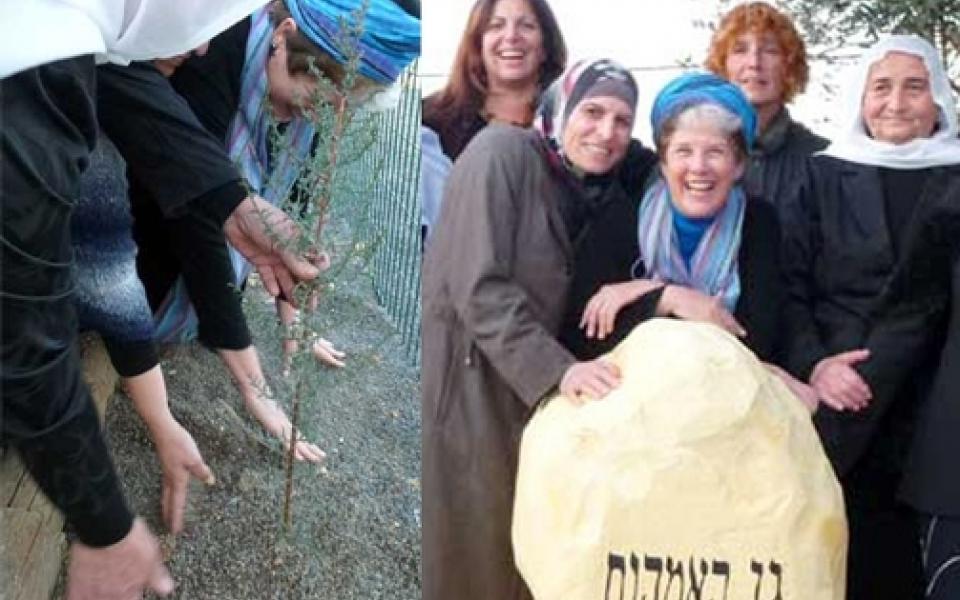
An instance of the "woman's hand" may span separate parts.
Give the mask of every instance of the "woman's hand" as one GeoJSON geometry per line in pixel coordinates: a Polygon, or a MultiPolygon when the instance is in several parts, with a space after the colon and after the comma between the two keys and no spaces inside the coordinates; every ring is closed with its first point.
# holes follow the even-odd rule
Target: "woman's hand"
{"type": "Polygon", "coordinates": [[[850,410],[860,410],[866,407],[872,398],[872,392],[867,384],[863,380],[853,367],[857,364],[869,358],[869,349],[859,349],[841,353],[822,359],[814,368],[810,377],[810,383],[823,401],[833,408],[839,411],[850,410]]]}
{"type": "Polygon", "coordinates": [[[763,365],[772,373],[782,380],[790,390],[807,408],[811,414],[816,412],[819,402],[819,398],[817,392],[812,386],[808,385],[797,379],[781,368],[773,364],[767,363],[763,365]]]}
{"type": "Polygon", "coordinates": [[[687,320],[708,322],[718,326],[738,337],[745,337],[747,332],[724,306],[719,296],[709,296],[695,289],[679,285],[671,284],[664,289],[658,309],[658,314],[665,316],[673,316],[687,320]]]}
{"type": "Polygon", "coordinates": [[[210,486],[216,482],[212,471],[205,463],[192,437],[179,423],[172,419],[165,426],[151,433],[161,465],[163,475],[161,501],[162,516],[165,524],[171,533],[177,534],[182,530],[187,497],[188,485],[192,476],[210,486]]]}
{"type": "Polygon", "coordinates": [[[663,282],[642,279],[604,285],[589,301],[584,311],[579,325],[580,329],[585,329],[585,335],[589,338],[603,339],[613,331],[617,315],[623,307],[634,302],[647,293],[663,286],[663,282]]]}
{"type": "Polygon", "coordinates": [[[160,59],[156,59],[152,62],[157,69],[163,76],[168,78],[172,76],[178,67],[187,59],[194,54],[201,56],[205,55],[209,48],[209,42],[205,42],[193,50],[182,54],[167,58],[160,59]]]}
{"type": "Polygon", "coordinates": [[[620,385],[621,380],[619,368],[614,364],[601,358],[592,361],[576,363],[569,367],[562,377],[559,388],[561,393],[575,402],[582,403],[584,396],[596,400],[601,399],[614,389],[620,385]]]}

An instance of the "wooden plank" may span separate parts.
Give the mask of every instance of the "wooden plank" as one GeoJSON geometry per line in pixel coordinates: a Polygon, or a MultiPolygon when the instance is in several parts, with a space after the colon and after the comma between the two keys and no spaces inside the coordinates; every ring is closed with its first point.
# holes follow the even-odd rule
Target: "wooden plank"
{"type": "Polygon", "coordinates": [[[80,336],[80,350],[83,367],[83,377],[89,388],[102,422],[103,420],[107,405],[116,388],[119,378],[110,361],[105,346],[100,337],[94,334],[88,333],[80,336]]]}
{"type": "Polygon", "coordinates": [[[59,530],[51,531],[42,527],[35,539],[30,551],[28,560],[24,564],[20,574],[22,583],[16,600],[50,599],[57,582],[66,546],[65,537],[59,530]]]}
{"type": "Polygon", "coordinates": [[[0,538],[0,591],[0,600],[34,600],[49,599],[56,584],[66,545],[60,526],[51,530],[44,515],[34,511],[10,508],[0,509],[0,530],[3,534],[0,538]]]}
{"type": "MultiPolygon", "coordinates": [[[[32,478],[28,476],[16,452],[6,452],[0,459],[0,600],[48,600],[56,585],[66,548],[62,515],[39,490],[32,478]]],[[[111,364],[104,345],[97,336],[87,335],[81,337],[81,353],[84,377],[102,419],[108,402],[115,390],[118,377],[111,364]]]]}
{"type": "Polygon", "coordinates": [[[16,452],[12,450],[8,450],[0,455],[0,507],[7,507],[12,503],[13,499],[21,485],[24,477],[26,477],[25,470],[16,452]]]}
{"type": "Polygon", "coordinates": [[[19,590],[23,583],[23,569],[30,556],[30,551],[42,525],[40,516],[32,512],[20,509],[5,508],[0,510],[0,530],[3,534],[0,538],[0,582],[4,582],[3,589],[19,590]],[[12,585],[5,585],[8,581],[12,585]]]}
{"type": "Polygon", "coordinates": [[[19,488],[9,504],[9,508],[20,509],[25,511],[29,510],[34,501],[35,497],[40,493],[37,485],[31,476],[25,475],[22,479],[19,488]]]}

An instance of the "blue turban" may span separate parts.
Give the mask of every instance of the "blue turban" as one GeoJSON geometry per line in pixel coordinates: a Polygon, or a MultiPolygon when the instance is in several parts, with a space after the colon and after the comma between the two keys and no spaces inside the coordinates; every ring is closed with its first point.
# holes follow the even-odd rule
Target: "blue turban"
{"type": "Polygon", "coordinates": [[[664,123],[684,110],[693,106],[707,103],[717,105],[739,118],[742,124],[742,130],[748,149],[752,147],[756,136],[757,117],[754,109],[739,87],[715,75],[706,73],[692,73],[682,75],[671,81],[660,91],[655,100],[651,112],[651,123],[655,140],[659,139],[664,123]]]}
{"type": "MultiPolygon", "coordinates": [[[[360,61],[359,73],[376,83],[389,84],[396,80],[400,72],[420,54],[420,21],[403,10],[391,0],[369,0],[359,39],[360,61]]],[[[346,62],[346,58],[340,47],[341,19],[352,27],[354,18],[353,13],[362,7],[364,0],[284,0],[299,28],[307,38],[342,64],[346,62]]]]}

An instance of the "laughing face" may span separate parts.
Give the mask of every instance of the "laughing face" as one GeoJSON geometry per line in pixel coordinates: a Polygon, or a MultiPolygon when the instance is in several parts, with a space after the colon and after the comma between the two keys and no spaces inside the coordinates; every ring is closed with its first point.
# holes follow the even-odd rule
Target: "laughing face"
{"type": "Polygon", "coordinates": [[[481,39],[481,55],[490,90],[528,87],[538,83],[540,68],[545,59],[541,26],[531,6],[524,0],[499,0],[494,7],[493,13],[481,39]]]}
{"type": "Polygon", "coordinates": [[[633,112],[628,104],[620,98],[609,96],[590,97],[580,102],[571,114],[564,126],[562,138],[563,153],[572,164],[587,174],[600,175],[608,173],[624,158],[630,139],[633,121],[633,112]]]}
{"type": "Polygon", "coordinates": [[[744,166],[733,142],[720,128],[702,121],[696,121],[675,130],[666,145],[661,160],[661,169],[666,180],[675,208],[687,218],[707,218],[718,214],[725,204],[732,187],[743,173],[744,166]]]}
{"type": "Polygon", "coordinates": [[[727,55],[725,66],[727,79],[738,85],[756,109],[773,106],[781,106],[784,101],[785,60],[783,52],[774,34],[770,31],[762,33],[748,32],[738,36],[727,55]]]}

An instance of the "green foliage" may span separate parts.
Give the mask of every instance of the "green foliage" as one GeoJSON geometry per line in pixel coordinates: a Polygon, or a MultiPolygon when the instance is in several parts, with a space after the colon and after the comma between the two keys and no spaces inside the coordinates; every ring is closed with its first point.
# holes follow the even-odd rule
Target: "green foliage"
{"type": "MultiPolygon", "coordinates": [[[[275,397],[288,413],[293,425],[292,439],[299,437],[301,404],[322,396],[325,371],[311,352],[315,341],[330,324],[324,316],[330,312],[327,302],[338,279],[356,281],[356,273],[362,272],[380,241],[376,228],[370,225],[371,186],[376,182],[376,171],[363,178],[352,177],[350,167],[362,161],[377,141],[379,131],[377,115],[363,108],[363,99],[355,94],[360,65],[359,40],[368,3],[364,2],[359,10],[340,22],[341,33],[336,42],[345,58],[343,81],[338,85],[329,80],[313,64],[309,70],[319,83],[311,98],[304,103],[303,112],[314,126],[316,138],[310,155],[296,162],[299,173],[290,196],[279,205],[297,224],[300,235],[294,239],[271,231],[271,240],[293,253],[320,261],[322,257],[329,259],[329,265],[318,278],[298,284],[293,297],[301,312],[291,325],[277,327],[278,342],[296,340],[298,348],[290,358],[284,376],[274,372],[272,390],[275,397]]],[[[286,476],[283,513],[284,527],[291,527],[295,461],[292,445],[285,459],[286,476]]],[[[281,127],[274,123],[272,140],[276,155],[293,146],[281,127]]]]}

